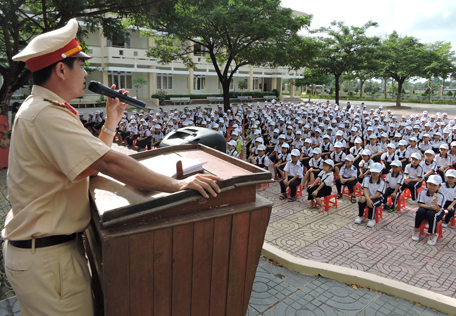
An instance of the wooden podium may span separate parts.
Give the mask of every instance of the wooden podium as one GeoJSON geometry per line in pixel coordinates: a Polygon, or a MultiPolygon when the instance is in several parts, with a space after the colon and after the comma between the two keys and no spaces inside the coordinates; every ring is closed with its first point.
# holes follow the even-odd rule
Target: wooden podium
{"type": "Polygon", "coordinates": [[[256,184],[271,182],[271,174],[265,170],[202,145],[181,145],[130,155],[139,162],[163,155],[177,155],[204,162],[204,172],[216,175],[224,179],[219,185],[222,191],[216,198],[205,199],[195,191],[183,191],[172,194],[137,190],[102,174],[91,179],[90,190],[92,209],[92,221],[85,233],[85,244],[92,272],[96,307],[99,315],[114,316],[138,315],[177,316],[193,315],[198,316],[211,315],[242,316],[246,314],[256,270],[273,204],[266,199],[256,195],[256,184]]]}

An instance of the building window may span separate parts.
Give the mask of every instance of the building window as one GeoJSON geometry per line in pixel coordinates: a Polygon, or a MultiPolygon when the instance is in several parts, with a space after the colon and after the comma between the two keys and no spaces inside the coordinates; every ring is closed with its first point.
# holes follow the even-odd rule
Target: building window
{"type": "Polygon", "coordinates": [[[255,78],[254,76],[253,81],[253,90],[257,90],[261,89],[259,87],[259,78],[255,78]]]}
{"type": "Polygon", "coordinates": [[[195,75],[194,78],[194,90],[204,90],[205,88],[206,80],[205,76],[195,75]]]}
{"type": "Polygon", "coordinates": [[[128,89],[132,89],[132,76],[131,72],[108,72],[108,82],[109,88],[112,84],[116,84],[116,89],[123,89],[121,88],[128,89]]]}
{"type": "Polygon", "coordinates": [[[125,38],[120,37],[116,36],[112,36],[112,37],[107,39],[107,46],[110,47],[119,47],[130,48],[131,46],[131,34],[127,32],[125,35],[125,38]]]}
{"type": "Polygon", "coordinates": [[[171,74],[163,74],[159,73],[161,74],[157,74],[157,89],[168,90],[172,90],[173,88],[173,75],[171,74]]]}

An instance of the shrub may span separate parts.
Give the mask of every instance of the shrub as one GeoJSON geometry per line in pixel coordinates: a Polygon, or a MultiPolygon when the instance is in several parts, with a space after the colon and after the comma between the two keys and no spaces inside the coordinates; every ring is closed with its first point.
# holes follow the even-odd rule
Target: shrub
{"type": "Polygon", "coordinates": [[[451,91],[449,91],[445,94],[450,97],[454,95],[453,94],[451,91]]]}

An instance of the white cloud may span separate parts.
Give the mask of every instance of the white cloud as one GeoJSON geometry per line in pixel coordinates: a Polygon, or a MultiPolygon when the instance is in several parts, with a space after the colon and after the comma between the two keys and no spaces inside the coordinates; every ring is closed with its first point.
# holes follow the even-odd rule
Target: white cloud
{"type": "Polygon", "coordinates": [[[456,25],[456,2],[453,0],[441,0],[437,1],[429,0],[386,0],[378,2],[357,0],[345,1],[340,1],[330,0],[322,1],[282,0],[282,5],[314,16],[311,28],[317,28],[328,25],[332,20],[343,21],[347,25],[351,25],[360,26],[370,20],[379,23],[379,27],[370,29],[367,34],[382,36],[389,34],[394,30],[403,35],[413,36],[424,42],[447,41],[452,42],[454,48],[456,48],[456,32],[454,32],[456,25]]]}

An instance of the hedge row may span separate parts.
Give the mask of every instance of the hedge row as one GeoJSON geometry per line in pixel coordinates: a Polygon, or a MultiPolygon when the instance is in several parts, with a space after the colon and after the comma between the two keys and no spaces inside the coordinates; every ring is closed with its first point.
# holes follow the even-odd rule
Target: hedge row
{"type": "MultiPolygon", "coordinates": [[[[188,97],[191,99],[205,99],[208,97],[219,97],[222,95],[218,94],[167,94],[165,100],[170,100],[170,98],[188,97]]],[[[273,92],[236,92],[236,97],[241,96],[252,96],[252,98],[261,98],[268,95],[273,95],[278,96],[273,92]]],[[[234,92],[230,92],[230,98],[234,98],[234,92]]],[[[152,97],[158,99],[158,94],[153,94],[152,97]]]]}

